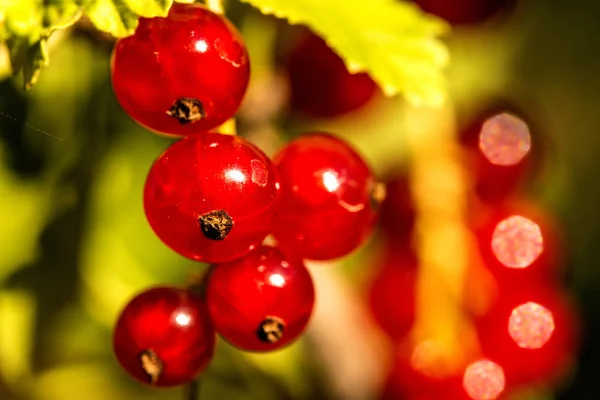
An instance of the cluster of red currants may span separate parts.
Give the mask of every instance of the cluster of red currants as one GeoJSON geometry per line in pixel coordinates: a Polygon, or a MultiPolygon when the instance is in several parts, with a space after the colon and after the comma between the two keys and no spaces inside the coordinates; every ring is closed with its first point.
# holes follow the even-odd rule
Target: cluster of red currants
{"type": "Polygon", "coordinates": [[[271,351],[290,343],[300,336],[309,321],[315,301],[313,283],[303,260],[327,260],[342,257],[357,248],[374,229],[378,213],[378,185],[360,155],[342,140],[326,133],[307,133],[290,142],[272,160],[243,137],[210,132],[234,116],[246,92],[249,80],[249,63],[247,51],[240,35],[228,20],[200,5],[175,4],[166,18],[142,19],[134,35],[117,42],[112,59],[112,82],[117,99],[123,108],[136,122],[153,131],[179,138],[154,163],[147,176],[144,194],[145,215],[157,236],[174,251],[190,259],[212,264],[203,281],[184,288],[158,287],[144,291],[129,302],[118,319],[114,334],[114,353],[125,370],[140,381],[159,386],[172,386],[190,382],[207,367],[213,355],[217,333],[229,343],[246,351],[271,351]],[[276,247],[262,244],[270,233],[277,243],[276,247]]]}
{"type": "Polygon", "coordinates": [[[400,399],[491,400],[507,398],[511,390],[522,386],[559,383],[564,379],[577,345],[577,318],[571,303],[559,288],[559,280],[562,266],[557,229],[547,215],[521,198],[516,189],[532,165],[530,129],[526,122],[511,112],[488,113],[463,133],[462,142],[468,169],[474,172],[474,183],[467,224],[471,227],[478,244],[468,267],[462,307],[473,323],[478,339],[478,351],[455,372],[443,374],[428,370],[419,364],[419,354],[428,344],[411,343],[409,333],[415,321],[418,261],[410,245],[411,230],[415,220],[414,207],[410,200],[408,179],[396,179],[388,183],[388,194],[381,207],[381,226],[388,243],[383,259],[369,290],[370,305],[375,320],[396,345],[399,353],[381,399],[400,399]]]}

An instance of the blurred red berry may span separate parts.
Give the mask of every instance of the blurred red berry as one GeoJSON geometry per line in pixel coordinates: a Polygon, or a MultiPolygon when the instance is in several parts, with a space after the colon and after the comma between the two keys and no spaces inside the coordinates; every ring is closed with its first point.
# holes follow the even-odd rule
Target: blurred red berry
{"type": "Polygon", "coordinates": [[[377,85],[366,73],[351,74],[347,69],[342,59],[318,36],[308,31],[300,40],[285,63],[289,77],[291,95],[291,108],[293,112],[312,117],[323,118],[330,118],[349,113],[363,106],[374,97],[377,91],[377,85]]]}
{"type": "Polygon", "coordinates": [[[542,382],[555,383],[561,379],[577,347],[578,320],[575,311],[566,297],[556,288],[550,285],[537,284],[527,288],[514,289],[508,285],[500,288],[500,294],[487,313],[476,320],[483,356],[495,361],[504,368],[507,383],[511,385],[529,384],[542,382]]]}
{"type": "Polygon", "coordinates": [[[412,200],[408,178],[394,178],[386,183],[386,196],[380,208],[380,226],[384,234],[391,240],[398,242],[404,241],[408,243],[412,232],[415,220],[415,212],[412,200]]]}
{"type": "Polygon", "coordinates": [[[417,277],[417,261],[413,253],[398,248],[386,249],[382,260],[369,289],[369,303],[374,319],[382,329],[393,341],[398,342],[404,338],[413,325],[415,317],[415,296],[417,277]]]}
{"type": "Polygon", "coordinates": [[[426,12],[436,15],[454,25],[470,24],[474,24],[482,22],[490,18],[515,1],[505,0],[455,0],[451,1],[447,0],[414,0],[426,12]]]}
{"type": "Polygon", "coordinates": [[[483,263],[486,269],[490,271],[499,284],[506,282],[513,286],[527,286],[541,280],[548,280],[552,281],[557,278],[563,263],[560,248],[561,243],[559,232],[554,223],[540,208],[519,200],[512,200],[478,215],[478,219],[474,221],[476,234],[483,263]]]}
{"type": "Polygon", "coordinates": [[[475,177],[475,192],[480,199],[487,203],[496,203],[503,200],[520,185],[528,172],[532,169],[533,157],[531,153],[532,143],[530,128],[528,122],[511,112],[501,111],[487,112],[473,121],[462,133],[460,140],[465,147],[468,167],[475,177]]]}

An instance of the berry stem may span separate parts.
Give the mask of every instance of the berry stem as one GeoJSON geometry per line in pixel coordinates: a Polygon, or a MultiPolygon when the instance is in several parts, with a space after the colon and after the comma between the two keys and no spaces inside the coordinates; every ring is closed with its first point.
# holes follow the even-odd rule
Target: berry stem
{"type": "Polygon", "coordinates": [[[219,14],[223,14],[224,12],[223,3],[222,5],[222,0],[207,0],[205,1],[207,8],[208,8],[215,13],[219,14]]]}
{"type": "Polygon", "coordinates": [[[421,369],[443,375],[451,374],[457,370],[476,348],[477,344],[470,321],[461,306],[471,242],[470,234],[464,222],[466,210],[468,188],[466,174],[460,160],[458,146],[453,137],[455,130],[452,109],[448,106],[435,110],[413,109],[408,111],[407,141],[412,156],[411,177],[411,190],[417,214],[415,234],[415,243],[420,265],[416,298],[416,320],[411,337],[415,346],[413,358],[421,369]]]}
{"type": "Polygon", "coordinates": [[[200,378],[194,380],[190,383],[184,388],[184,400],[200,400],[201,385],[201,381],[200,378]]]}

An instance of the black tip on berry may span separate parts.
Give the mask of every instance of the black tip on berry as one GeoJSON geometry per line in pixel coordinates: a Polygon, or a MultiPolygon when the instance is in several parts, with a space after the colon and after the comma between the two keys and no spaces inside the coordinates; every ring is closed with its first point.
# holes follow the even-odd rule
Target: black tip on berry
{"type": "Polygon", "coordinates": [[[142,364],[142,368],[147,375],[149,379],[149,383],[154,385],[158,380],[164,369],[163,363],[158,356],[153,350],[147,349],[142,352],[139,357],[142,364]]]}
{"type": "Polygon", "coordinates": [[[212,240],[224,240],[231,230],[233,226],[233,221],[229,215],[223,210],[218,210],[216,211],[212,211],[199,217],[199,223],[203,233],[208,238],[212,240]]]}
{"type": "Polygon", "coordinates": [[[370,198],[371,208],[375,210],[379,210],[382,204],[386,197],[386,185],[380,182],[373,182],[370,188],[369,194],[370,198]]]}
{"type": "Polygon", "coordinates": [[[256,332],[258,337],[262,342],[271,343],[276,343],[282,338],[285,325],[284,321],[277,317],[269,316],[262,322],[256,332]]]}
{"type": "Polygon", "coordinates": [[[195,98],[181,97],[175,101],[166,114],[178,120],[181,125],[193,123],[202,119],[206,116],[204,108],[201,102],[195,98]]]}

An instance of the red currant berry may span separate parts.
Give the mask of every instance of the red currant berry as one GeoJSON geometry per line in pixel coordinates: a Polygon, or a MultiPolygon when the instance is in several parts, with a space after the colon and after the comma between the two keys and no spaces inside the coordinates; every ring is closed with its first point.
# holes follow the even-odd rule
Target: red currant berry
{"type": "Polygon", "coordinates": [[[167,287],[157,287],[143,292],[130,301],[120,315],[115,328],[113,342],[115,355],[123,368],[132,376],[142,382],[164,387],[184,384],[191,381],[206,368],[213,356],[215,343],[215,333],[204,301],[196,295],[186,290],[167,287]]]}
{"type": "Polygon", "coordinates": [[[414,206],[411,195],[408,179],[402,178],[398,178],[389,181],[386,185],[386,196],[381,205],[380,227],[385,235],[391,240],[398,242],[408,242],[412,233],[416,216],[414,206]]]}
{"type": "Polygon", "coordinates": [[[502,112],[486,113],[470,125],[463,133],[461,140],[466,147],[468,160],[475,175],[475,191],[481,200],[490,203],[495,203],[502,200],[520,184],[532,165],[531,144],[531,136],[528,123],[514,114],[503,111],[502,112]]]}
{"type": "Polygon", "coordinates": [[[252,144],[238,136],[206,133],[189,136],[173,144],[156,160],[147,177],[144,196],[145,211],[150,224],[161,240],[175,251],[191,259],[212,263],[226,261],[240,257],[259,245],[270,231],[279,187],[279,182],[275,168],[269,158],[252,144]]]}
{"type": "Polygon", "coordinates": [[[276,223],[273,233],[279,244],[285,251],[305,259],[324,260],[337,258],[347,255],[361,245],[371,232],[376,222],[378,204],[377,199],[380,187],[376,184],[369,168],[360,156],[345,142],[331,135],[323,133],[309,133],[294,140],[281,150],[274,160],[281,177],[281,195],[276,207],[276,223]]]}
{"type": "Polygon", "coordinates": [[[287,60],[287,69],[290,84],[291,108],[294,112],[310,117],[329,118],[349,113],[362,107],[377,94],[377,85],[366,73],[351,74],[347,69],[342,59],[319,37],[307,31],[287,60]]]}
{"type": "Polygon", "coordinates": [[[527,286],[541,280],[552,280],[558,277],[559,266],[561,266],[560,241],[558,237],[558,230],[554,225],[550,218],[539,209],[521,201],[512,200],[493,209],[487,215],[482,213],[476,223],[476,234],[479,244],[479,249],[484,265],[491,273],[499,284],[506,283],[513,285],[523,285],[527,286]]]}
{"type": "Polygon", "coordinates": [[[503,366],[507,382],[512,385],[528,384],[544,382],[555,383],[562,378],[576,349],[577,327],[578,322],[573,309],[566,298],[550,285],[540,285],[517,289],[507,285],[500,288],[500,296],[486,314],[476,319],[483,355],[493,360],[503,366]]]}
{"type": "Polygon", "coordinates": [[[454,25],[473,24],[483,22],[496,14],[503,9],[507,8],[516,0],[457,0],[450,2],[446,0],[414,0],[424,11],[439,16],[454,25]]]}
{"type": "Polygon", "coordinates": [[[112,60],[112,81],[115,94],[123,109],[136,121],[149,129],[162,133],[174,135],[184,135],[203,132],[215,128],[234,115],[240,105],[248,85],[250,69],[248,55],[240,34],[228,20],[201,5],[175,3],[166,18],[141,19],[135,35],[117,41],[112,60]]]}
{"type": "Polygon", "coordinates": [[[385,251],[381,267],[370,285],[369,298],[370,306],[375,320],[384,332],[388,334],[393,341],[398,342],[404,338],[411,328],[415,319],[415,296],[417,277],[417,261],[413,254],[405,250],[391,248],[385,251]]]}
{"type": "Polygon", "coordinates": [[[450,376],[438,377],[433,375],[429,375],[419,370],[412,365],[411,360],[403,358],[397,358],[381,392],[380,400],[438,400],[442,399],[447,400],[469,400],[461,387],[459,378],[455,376],[450,376]]]}
{"type": "Polygon", "coordinates": [[[207,290],[207,304],[217,332],[226,340],[233,345],[247,351],[269,351],[278,349],[293,342],[304,330],[311,315],[314,303],[314,289],[310,274],[300,260],[294,260],[285,256],[277,248],[262,246],[260,248],[237,260],[215,266],[209,278],[207,290]]]}

